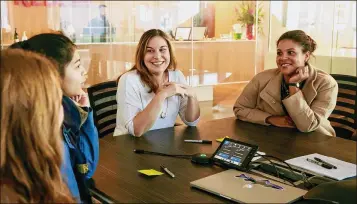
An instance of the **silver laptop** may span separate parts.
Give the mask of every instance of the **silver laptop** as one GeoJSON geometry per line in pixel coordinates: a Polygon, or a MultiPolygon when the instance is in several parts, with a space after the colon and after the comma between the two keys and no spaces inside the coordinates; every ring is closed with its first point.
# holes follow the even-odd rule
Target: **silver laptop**
{"type": "Polygon", "coordinates": [[[205,35],[207,31],[207,27],[192,27],[192,29],[190,35],[189,40],[199,41],[204,40],[205,35]]]}
{"type": "Polygon", "coordinates": [[[288,203],[293,202],[297,200],[303,196],[307,191],[277,182],[270,179],[269,181],[272,185],[271,186],[260,184],[261,182],[252,183],[249,179],[253,178],[257,181],[268,180],[262,177],[231,169],[226,171],[216,174],[194,181],[190,183],[191,186],[214,194],[225,198],[233,201],[247,203],[288,203]]]}

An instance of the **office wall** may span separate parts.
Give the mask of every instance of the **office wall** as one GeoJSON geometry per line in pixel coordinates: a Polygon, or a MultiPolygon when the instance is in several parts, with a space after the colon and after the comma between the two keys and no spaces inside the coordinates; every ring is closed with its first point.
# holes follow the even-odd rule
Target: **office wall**
{"type": "MultiPolygon", "coordinates": [[[[26,31],[26,35],[29,37],[42,32],[46,32],[50,31],[48,24],[48,10],[46,6],[40,5],[28,7],[24,6],[21,2],[7,1],[9,12],[9,23],[13,28],[17,28],[17,31],[21,37],[24,30],[26,31]],[[33,16],[29,19],[28,16],[33,16]]],[[[12,32],[9,36],[4,36],[7,41],[11,43],[12,41],[11,39],[13,34],[12,32]]]]}
{"type": "Polygon", "coordinates": [[[216,38],[220,38],[220,34],[229,34],[232,30],[232,25],[236,23],[235,16],[234,8],[238,5],[240,4],[240,2],[234,1],[215,1],[216,17],[215,34],[216,38]]]}

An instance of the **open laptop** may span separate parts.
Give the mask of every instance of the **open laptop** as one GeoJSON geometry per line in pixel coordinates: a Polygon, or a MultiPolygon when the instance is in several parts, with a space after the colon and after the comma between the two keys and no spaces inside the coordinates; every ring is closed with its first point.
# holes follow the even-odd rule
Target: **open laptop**
{"type": "Polygon", "coordinates": [[[189,40],[197,41],[201,41],[204,40],[206,32],[207,32],[207,27],[192,27],[192,29],[190,35],[189,40]]]}
{"type": "Polygon", "coordinates": [[[236,170],[230,169],[217,174],[212,175],[192,182],[190,184],[191,186],[214,194],[236,202],[251,203],[288,203],[293,202],[297,200],[303,196],[307,191],[300,189],[274,181],[269,180],[272,184],[276,185],[282,189],[279,189],[266,186],[246,180],[241,176],[243,174],[256,180],[267,180],[265,178],[236,170]]]}
{"type": "Polygon", "coordinates": [[[175,40],[181,40],[185,41],[189,40],[189,38],[191,34],[191,29],[193,28],[189,27],[177,27],[176,29],[175,36],[175,40]]]}

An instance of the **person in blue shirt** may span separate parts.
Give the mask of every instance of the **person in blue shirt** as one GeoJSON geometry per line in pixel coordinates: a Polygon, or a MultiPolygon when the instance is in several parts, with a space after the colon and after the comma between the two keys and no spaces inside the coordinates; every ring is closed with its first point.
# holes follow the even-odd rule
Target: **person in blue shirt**
{"type": "Polygon", "coordinates": [[[62,103],[64,110],[63,134],[64,144],[64,160],[61,169],[63,177],[69,188],[73,196],[79,201],[87,203],[91,203],[91,199],[88,188],[89,182],[96,169],[99,156],[99,148],[98,133],[93,120],[93,112],[89,104],[88,98],[82,88],[86,78],[86,74],[85,70],[81,64],[81,60],[75,45],[71,40],[62,34],[50,33],[43,33],[32,37],[27,40],[13,44],[10,48],[18,48],[39,53],[50,59],[57,65],[62,81],[62,86],[63,94],[62,103]]]}
{"type": "Polygon", "coordinates": [[[63,110],[61,100],[63,94],[61,89],[60,78],[56,68],[48,59],[35,53],[18,49],[1,50],[0,69],[1,106],[0,163],[0,203],[75,203],[66,184],[63,180],[60,170],[63,159],[63,148],[62,135],[60,131],[63,119],[63,110]]]}
{"type": "Polygon", "coordinates": [[[93,38],[99,38],[100,43],[101,42],[108,42],[112,41],[112,36],[110,35],[115,35],[116,31],[115,27],[109,22],[107,15],[107,6],[103,4],[102,4],[98,6],[99,11],[99,15],[91,20],[88,24],[88,26],[83,29],[83,33],[86,34],[90,34],[92,38],[92,41],[97,41],[93,38]]]}

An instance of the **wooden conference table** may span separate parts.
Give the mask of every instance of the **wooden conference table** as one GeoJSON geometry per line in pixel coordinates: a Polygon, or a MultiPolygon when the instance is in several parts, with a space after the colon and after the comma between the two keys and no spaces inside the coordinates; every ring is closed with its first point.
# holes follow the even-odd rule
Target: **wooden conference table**
{"type": "Polygon", "coordinates": [[[285,160],[291,158],[313,153],[318,153],[336,158],[347,162],[356,163],[356,142],[328,136],[314,132],[310,133],[301,133],[296,130],[258,125],[245,122],[231,118],[208,121],[195,127],[177,126],[173,128],[169,128],[151,131],[139,138],[128,135],[114,137],[108,136],[100,140],[100,155],[99,164],[94,177],[97,188],[119,202],[128,203],[218,203],[227,202],[227,200],[190,187],[189,182],[226,170],[218,166],[202,166],[192,163],[187,159],[167,157],[145,154],[134,154],[133,149],[143,149],[149,151],[176,154],[213,153],[220,144],[214,140],[225,136],[245,142],[259,145],[259,150],[285,160]],[[147,169],[155,169],[160,171],[160,165],[164,165],[177,176],[172,178],[165,174],[157,177],[149,177],[139,174],[136,170],[147,169]],[[213,140],[212,144],[205,144],[185,143],[183,139],[204,139],[213,140]]]}

